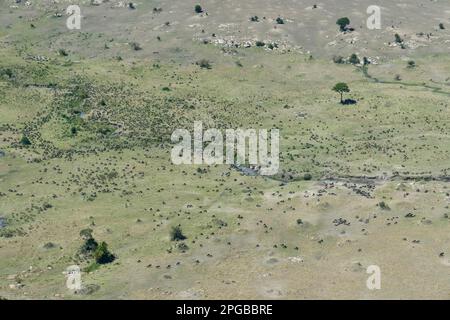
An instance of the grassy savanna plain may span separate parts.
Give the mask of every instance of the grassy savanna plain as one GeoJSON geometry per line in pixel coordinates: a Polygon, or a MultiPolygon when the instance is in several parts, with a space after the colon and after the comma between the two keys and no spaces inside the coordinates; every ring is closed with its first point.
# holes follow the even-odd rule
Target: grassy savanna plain
{"type": "MultiPolygon", "coordinates": [[[[253,298],[317,299],[450,298],[449,169],[449,139],[450,57],[442,53],[386,47],[387,54],[367,67],[333,63],[330,52],[307,50],[269,50],[260,47],[224,49],[211,43],[198,42],[181,22],[165,25],[170,8],[157,15],[150,10],[160,4],[149,1],[133,10],[123,8],[114,23],[128,26],[131,34],[102,25],[107,36],[94,34],[91,23],[79,32],[67,32],[63,20],[53,17],[54,8],[20,7],[0,14],[8,29],[1,31],[0,68],[0,214],[3,224],[0,229],[0,296],[10,299],[181,299],[253,298]],[[274,177],[248,176],[228,166],[172,165],[170,135],[175,128],[193,129],[193,121],[202,121],[205,127],[226,128],[279,128],[281,136],[280,173],[274,177]],[[116,258],[111,264],[95,265],[79,253],[84,241],[79,231],[90,228],[96,241],[105,241],[116,258]],[[66,288],[65,269],[72,264],[81,265],[84,289],[76,293],[66,288]],[[367,290],[368,265],[379,265],[382,272],[382,290],[367,290]],[[342,105],[332,86],[344,80],[352,90],[344,96],[358,101],[356,105],[342,105]],[[162,21],[144,34],[140,15],[162,21]],[[180,225],[186,240],[170,241],[170,228],[180,225]],[[133,50],[125,37],[130,34],[141,40],[142,50],[133,50]],[[204,58],[211,66],[203,69],[195,63],[204,58]],[[135,26],[128,20],[132,13],[138,16],[135,26]],[[169,37],[159,45],[156,34],[169,37]],[[20,142],[25,135],[31,144],[20,142]]],[[[176,9],[185,12],[187,21],[213,18],[195,15],[190,4],[176,9]]],[[[86,21],[114,9],[89,6],[86,21]]],[[[286,33],[293,26],[287,21],[286,33]]]]}

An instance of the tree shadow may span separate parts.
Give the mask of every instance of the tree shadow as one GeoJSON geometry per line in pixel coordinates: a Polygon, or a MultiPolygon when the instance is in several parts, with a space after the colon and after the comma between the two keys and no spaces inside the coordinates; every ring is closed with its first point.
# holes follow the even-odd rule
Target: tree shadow
{"type": "Polygon", "coordinates": [[[352,105],[357,104],[357,101],[352,99],[346,99],[342,101],[341,104],[346,105],[352,105]]]}

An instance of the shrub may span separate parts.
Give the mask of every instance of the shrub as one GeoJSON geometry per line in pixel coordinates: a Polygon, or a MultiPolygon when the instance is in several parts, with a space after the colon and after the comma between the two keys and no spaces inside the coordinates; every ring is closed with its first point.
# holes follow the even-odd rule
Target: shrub
{"type": "Polygon", "coordinates": [[[83,255],[87,255],[89,256],[93,254],[91,253],[94,253],[98,247],[98,243],[97,242],[94,238],[91,237],[86,239],[80,250],[83,255]]]}
{"type": "Polygon", "coordinates": [[[170,239],[173,241],[181,241],[186,239],[186,238],[182,232],[182,231],[181,227],[177,226],[175,226],[171,228],[170,233],[170,239]]]}
{"type": "Polygon", "coordinates": [[[47,243],[43,245],[45,246],[42,246],[46,249],[51,249],[56,247],[56,245],[54,243],[50,242],[47,243]]]}
{"type": "Polygon", "coordinates": [[[395,42],[399,44],[403,43],[403,39],[401,38],[399,34],[396,33],[394,37],[395,37],[395,42]]]}
{"type": "Polygon", "coordinates": [[[176,247],[177,247],[178,250],[183,251],[183,252],[188,250],[189,249],[188,245],[184,242],[179,242],[181,243],[178,243],[176,247]]]}
{"type": "Polygon", "coordinates": [[[25,146],[31,145],[31,142],[28,137],[24,135],[23,137],[22,135],[22,139],[21,137],[20,143],[25,146]]]}
{"type": "Polygon", "coordinates": [[[390,210],[390,207],[383,201],[382,201],[378,203],[378,206],[381,208],[379,209],[386,210],[390,210]]]}
{"type": "Polygon", "coordinates": [[[444,30],[445,28],[443,23],[439,23],[439,29],[444,30]]]}
{"type": "Polygon", "coordinates": [[[113,262],[115,260],[115,256],[109,251],[106,242],[102,242],[97,248],[95,251],[94,255],[95,259],[98,264],[104,264],[113,262]]]}
{"type": "Polygon", "coordinates": [[[280,17],[279,16],[276,20],[276,23],[279,24],[284,24],[284,20],[280,17]]]}
{"type": "Polygon", "coordinates": [[[195,4],[194,11],[197,13],[202,13],[203,11],[202,7],[198,4],[196,6],[195,4]]]}
{"type": "Polygon", "coordinates": [[[93,230],[89,228],[85,229],[82,229],[79,234],[80,234],[80,236],[84,239],[88,239],[92,238],[92,234],[93,230]]]}
{"type": "Polygon", "coordinates": [[[346,31],[347,26],[351,23],[350,22],[349,18],[345,17],[341,17],[343,18],[339,18],[336,22],[337,26],[338,24],[340,28],[340,31],[346,31]]]}
{"type": "Polygon", "coordinates": [[[410,59],[407,63],[407,67],[410,68],[414,68],[416,65],[415,61],[411,60],[410,59]]]}
{"type": "Polygon", "coordinates": [[[201,68],[206,69],[211,69],[211,62],[210,64],[209,60],[206,59],[202,59],[198,61],[197,60],[196,65],[197,65],[201,68]]]}
{"type": "Polygon", "coordinates": [[[138,51],[142,49],[142,48],[139,43],[135,42],[133,42],[129,45],[134,49],[132,50],[138,51]]]}
{"type": "Polygon", "coordinates": [[[312,179],[312,175],[309,173],[305,173],[303,177],[304,180],[308,181],[312,179]]]}
{"type": "Polygon", "coordinates": [[[352,64],[360,64],[360,60],[356,54],[352,54],[349,59],[349,62],[352,64]]]}
{"type": "Polygon", "coordinates": [[[257,16],[252,16],[250,19],[250,21],[254,22],[258,22],[259,21],[259,17],[257,16]]]}
{"type": "Polygon", "coordinates": [[[92,263],[84,269],[84,272],[88,273],[92,272],[96,270],[100,267],[100,264],[96,263],[98,262],[94,262],[92,263]]]}
{"type": "Polygon", "coordinates": [[[333,62],[337,64],[343,64],[345,62],[342,56],[333,56],[333,62]]]}
{"type": "Polygon", "coordinates": [[[13,69],[7,68],[0,68],[0,76],[6,76],[10,79],[13,78],[14,74],[12,70],[13,69]]]}
{"type": "Polygon", "coordinates": [[[58,54],[62,56],[68,56],[68,54],[66,50],[64,49],[58,49],[58,54]]]}
{"type": "Polygon", "coordinates": [[[261,47],[265,46],[265,43],[261,41],[256,41],[255,45],[258,47],[261,47]]]}

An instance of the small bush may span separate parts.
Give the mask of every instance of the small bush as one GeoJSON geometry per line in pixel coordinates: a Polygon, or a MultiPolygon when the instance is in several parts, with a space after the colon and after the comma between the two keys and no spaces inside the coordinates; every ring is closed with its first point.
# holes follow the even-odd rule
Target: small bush
{"type": "Polygon", "coordinates": [[[303,177],[304,180],[308,181],[312,179],[312,175],[309,173],[305,173],[303,177]]]}
{"type": "Polygon", "coordinates": [[[265,43],[261,41],[256,41],[255,45],[258,47],[264,47],[265,45],[265,43]]]}
{"type": "Polygon", "coordinates": [[[25,146],[31,145],[31,142],[28,137],[24,135],[24,137],[23,135],[20,141],[20,145],[21,144],[25,146]]]}
{"type": "Polygon", "coordinates": [[[129,45],[131,46],[133,50],[137,51],[142,50],[142,48],[139,43],[135,42],[133,42],[129,45]]]}
{"type": "Polygon", "coordinates": [[[11,70],[13,69],[7,68],[0,68],[0,76],[4,77],[5,76],[9,78],[9,79],[13,78],[14,74],[15,73],[11,70]]]}
{"type": "Polygon", "coordinates": [[[89,228],[85,229],[82,229],[79,234],[80,234],[80,236],[84,239],[90,239],[92,238],[92,234],[93,230],[89,228]]]}
{"type": "Polygon", "coordinates": [[[84,269],[84,272],[88,273],[92,272],[96,270],[100,267],[100,264],[96,263],[98,262],[94,262],[92,263],[84,269]]]}
{"type": "Polygon", "coordinates": [[[381,208],[379,209],[386,210],[390,210],[390,207],[383,201],[382,201],[378,203],[378,206],[381,208]]]}
{"type": "Polygon", "coordinates": [[[395,34],[395,42],[399,44],[403,43],[403,39],[401,38],[399,34],[395,34]]]}
{"type": "Polygon", "coordinates": [[[444,30],[445,28],[443,23],[439,23],[439,29],[444,30]]]}
{"type": "Polygon", "coordinates": [[[109,251],[106,242],[102,242],[97,248],[95,251],[94,255],[95,259],[98,264],[105,264],[113,262],[115,260],[115,256],[109,251]]]}
{"type": "Polygon", "coordinates": [[[97,242],[93,237],[86,239],[80,250],[83,255],[87,255],[90,256],[97,250],[98,246],[98,244],[97,242]]]}
{"type": "Polygon", "coordinates": [[[47,243],[43,245],[45,246],[42,246],[46,249],[51,249],[56,247],[56,245],[54,243],[50,242],[47,243]]]}
{"type": "Polygon", "coordinates": [[[257,16],[252,16],[250,19],[250,21],[255,22],[259,22],[259,17],[257,16]]]}
{"type": "Polygon", "coordinates": [[[276,23],[279,24],[284,24],[284,20],[280,17],[279,16],[276,20],[276,23]]]}
{"type": "Polygon", "coordinates": [[[350,22],[349,18],[345,17],[341,17],[343,18],[339,18],[336,22],[337,26],[338,24],[340,28],[340,31],[346,31],[347,27],[350,23],[350,22]]]}
{"type": "Polygon", "coordinates": [[[197,60],[196,65],[198,65],[200,68],[205,69],[211,69],[211,64],[209,60],[205,59],[202,59],[198,61],[197,60]]]}
{"type": "Polygon", "coordinates": [[[203,8],[198,4],[196,6],[195,4],[194,11],[197,13],[201,13],[203,12],[203,8]]]}
{"type": "Polygon", "coordinates": [[[189,249],[188,245],[184,242],[179,242],[176,247],[177,247],[177,249],[183,252],[187,251],[189,249]]]}
{"type": "Polygon", "coordinates": [[[333,56],[333,62],[337,64],[343,64],[345,62],[343,57],[341,56],[333,56]]]}
{"type": "Polygon", "coordinates": [[[64,49],[58,49],[58,54],[62,56],[68,56],[68,54],[66,50],[64,49]]]}
{"type": "Polygon", "coordinates": [[[416,66],[416,65],[415,61],[411,60],[407,62],[407,67],[410,68],[415,68],[416,66]]]}
{"type": "Polygon", "coordinates": [[[349,62],[352,64],[360,64],[360,60],[356,54],[352,54],[349,59],[349,62]]]}
{"type": "Polygon", "coordinates": [[[182,232],[182,231],[181,227],[177,226],[175,226],[171,228],[170,233],[170,239],[173,241],[181,241],[186,239],[186,238],[182,232]]]}

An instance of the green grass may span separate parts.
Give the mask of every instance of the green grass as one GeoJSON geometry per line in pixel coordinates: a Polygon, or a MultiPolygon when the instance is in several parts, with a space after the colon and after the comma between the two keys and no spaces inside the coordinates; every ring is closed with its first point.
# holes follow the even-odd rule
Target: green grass
{"type": "MultiPolygon", "coordinates": [[[[242,68],[235,64],[236,57],[216,57],[210,70],[161,60],[157,69],[150,60],[120,62],[98,58],[67,66],[62,56],[55,58],[58,63],[26,61],[6,50],[1,51],[0,67],[9,67],[19,75],[16,80],[2,79],[0,83],[1,96],[0,149],[7,153],[0,160],[0,216],[7,218],[8,226],[0,232],[13,237],[0,237],[0,294],[14,299],[26,292],[9,289],[8,275],[20,274],[30,297],[55,298],[55,294],[69,298],[179,297],[180,293],[191,289],[203,293],[203,297],[228,297],[240,287],[240,297],[268,297],[265,284],[289,288],[287,297],[302,297],[295,287],[310,291],[308,297],[323,296],[309,281],[326,279],[338,269],[342,274],[344,286],[355,283],[348,269],[354,259],[362,260],[363,266],[376,262],[389,264],[390,255],[380,256],[381,249],[402,257],[388,271],[387,277],[392,280],[400,270],[419,272],[425,278],[440,282],[447,268],[437,260],[435,250],[443,250],[449,221],[443,216],[448,211],[445,182],[405,181],[405,190],[398,190],[398,181],[379,182],[373,191],[363,183],[356,187],[369,191],[372,197],[364,198],[353,191],[351,177],[392,175],[396,172],[404,176],[448,176],[448,98],[425,86],[371,82],[356,68],[319,59],[311,61],[299,54],[270,55],[254,48],[241,55],[242,68]],[[228,166],[201,166],[205,173],[197,172],[198,166],[173,166],[170,161],[170,134],[174,128],[192,128],[193,120],[202,120],[205,126],[223,128],[279,128],[281,132],[281,173],[275,178],[243,176],[228,166]],[[100,268],[91,261],[78,261],[76,254],[82,243],[79,231],[91,227],[97,241],[106,241],[118,260],[100,268]],[[90,296],[74,296],[67,292],[61,272],[75,262],[84,267],[83,284],[100,284],[101,289],[90,296]],[[357,106],[342,106],[331,87],[338,81],[348,82],[351,92],[345,96],[358,100],[357,106]],[[170,239],[170,228],[180,224],[189,249],[182,254],[170,239]],[[290,256],[305,256],[305,265],[282,264],[276,268],[266,261],[273,256],[284,264],[290,256]],[[418,212],[418,218],[387,227],[388,219],[402,218],[411,210],[418,212]],[[335,178],[336,188],[319,197],[327,178],[335,178]],[[332,221],[340,216],[351,221],[351,228],[335,227],[332,221]],[[417,270],[413,262],[425,258],[431,265],[417,270]],[[410,240],[423,238],[423,249],[414,250],[410,240]],[[25,147],[18,143],[25,132],[32,145],[25,147]],[[392,210],[381,210],[376,205],[384,200],[392,210]],[[50,82],[57,84],[54,88],[30,86],[50,82]],[[423,216],[433,220],[431,227],[421,222],[423,216]],[[50,241],[57,245],[49,250],[43,246],[50,241]],[[369,224],[359,221],[363,217],[375,222],[369,224]],[[303,181],[304,174],[311,174],[311,180],[303,181]],[[295,222],[300,218],[305,222],[301,227],[295,222]],[[266,274],[270,281],[261,281],[266,274]]],[[[419,70],[405,70],[409,76],[403,82],[418,84],[430,78],[426,66],[430,59],[416,59],[419,70]]],[[[381,66],[369,66],[369,72],[380,79],[390,79],[393,72],[381,66]]],[[[218,48],[202,45],[198,55],[208,58],[217,56],[218,48]]],[[[437,65],[449,63],[448,57],[433,57],[432,72],[439,72],[437,65]]],[[[398,284],[383,297],[397,297],[402,285],[398,284]]],[[[346,296],[357,296],[365,290],[356,284],[346,296]]],[[[434,295],[443,298],[448,287],[444,284],[434,295]]],[[[339,290],[323,281],[332,294],[339,290]]],[[[446,82],[432,83],[445,91],[446,82]]],[[[402,62],[394,61],[395,68],[402,68],[402,62]]]]}

